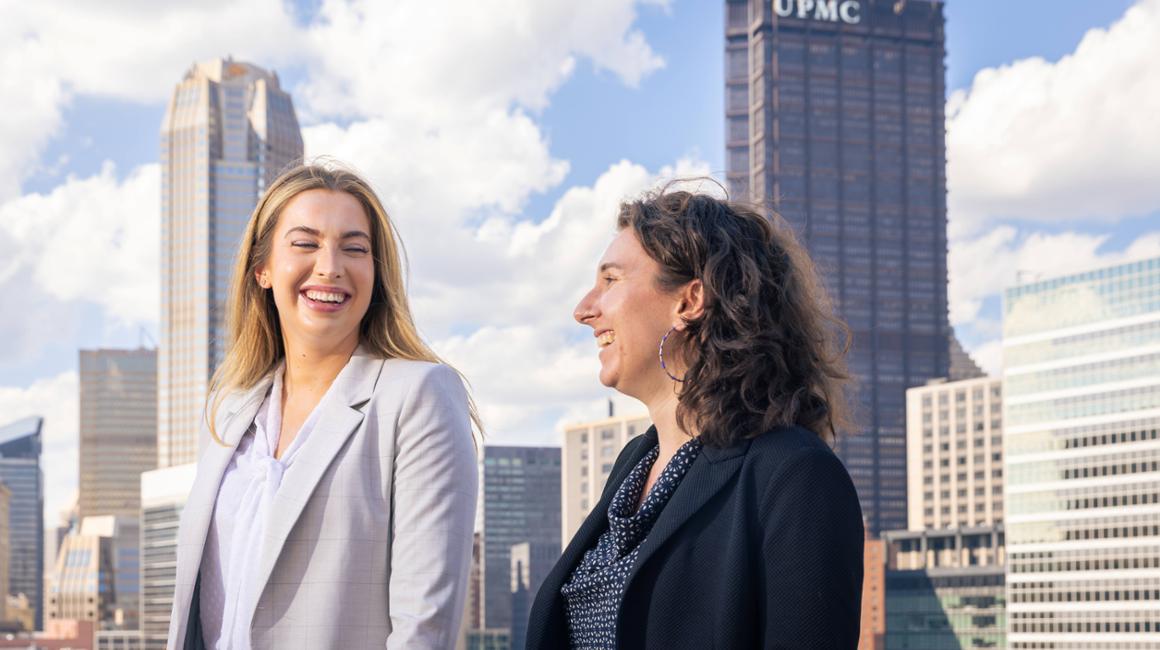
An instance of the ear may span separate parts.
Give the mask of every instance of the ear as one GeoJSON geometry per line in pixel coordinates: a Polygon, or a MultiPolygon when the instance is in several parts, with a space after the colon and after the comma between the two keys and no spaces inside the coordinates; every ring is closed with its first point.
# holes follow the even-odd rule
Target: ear
{"type": "Polygon", "coordinates": [[[694,279],[677,291],[679,299],[675,309],[673,326],[679,331],[684,331],[688,322],[700,319],[704,313],[704,287],[701,279],[694,279]]]}
{"type": "Polygon", "coordinates": [[[255,269],[255,279],[259,286],[264,289],[269,289],[271,285],[268,272],[263,269],[255,269]]]}

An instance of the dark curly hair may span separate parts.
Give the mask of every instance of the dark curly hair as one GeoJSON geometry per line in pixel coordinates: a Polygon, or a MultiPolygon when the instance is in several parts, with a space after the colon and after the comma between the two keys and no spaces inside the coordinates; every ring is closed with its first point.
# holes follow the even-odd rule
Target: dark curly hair
{"type": "Polygon", "coordinates": [[[657,280],[661,291],[671,292],[697,278],[703,283],[704,313],[689,323],[678,345],[688,368],[680,389],[677,420],[686,431],[696,431],[707,446],[725,447],[783,425],[799,425],[833,443],[838,433],[850,430],[849,375],[844,359],[851,341],[848,327],[836,315],[808,254],[785,221],[772,212],[703,194],[665,188],[636,201],[622,203],[617,220],[617,230],[631,228],[649,256],[662,267],[657,280]]]}

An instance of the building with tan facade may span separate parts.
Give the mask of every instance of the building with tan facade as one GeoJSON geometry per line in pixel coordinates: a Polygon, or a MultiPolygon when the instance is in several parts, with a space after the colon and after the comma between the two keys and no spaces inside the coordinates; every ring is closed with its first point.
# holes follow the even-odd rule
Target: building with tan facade
{"type": "Polygon", "coordinates": [[[646,413],[623,416],[616,416],[594,421],[576,424],[565,427],[563,444],[561,452],[562,540],[570,540],[592,508],[598,501],[613,465],[619,453],[630,439],[645,432],[652,425],[646,413]]]}
{"type": "Polygon", "coordinates": [[[908,529],[914,531],[933,529],[990,526],[1004,521],[1003,481],[1002,382],[997,378],[983,377],[951,382],[939,380],[907,390],[908,529]]]}
{"type": "Polygon", "coordinates": [[[170,98],[161,133],[162,195],[161,321],[158,360],[158,467],[167,467],[196,461],[199,428],[210,378],[225,352],[224,306],[235,255],[247,220],[263,191],[285,167],[303,158],[302,138],[290,95],[281,88],[277,74],[230,58],[195,64],[187,71],[170,98]]]}

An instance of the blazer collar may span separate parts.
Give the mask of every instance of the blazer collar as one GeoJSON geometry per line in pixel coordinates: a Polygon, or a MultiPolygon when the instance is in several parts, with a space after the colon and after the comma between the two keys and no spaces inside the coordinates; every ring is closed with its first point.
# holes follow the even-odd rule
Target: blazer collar
{"type": "MultiPolygon", "coordinates": [[[[690,519],[714,497],[738,472],[750,447],[750,440],[746,439],[727,448],[716,448],[705,446],[690,467],[639,548],[638,555],[625,583],[625,594],[631,587],[632,581],[640,570],[661,547],[690,519]]],[[[617,629],[624,623],[618,615],[617,629]]]]}
{"type": "MultiPolygon", "coordinates": [[[[272,516],[261,546],[260,573],[263,589],[287,537],[318,482],[334,457],[364,418],[360,409],[372,398],[384,361],[360,344],[346,365],[336,378],[318,406],[321,410],[316,427],[287,472],[271,507],[272,516]]],[[[253,387],[226,398],[217,417],[219,436],[224,444],[210,441],[200,460],[197,475],[185,508],[189,516],[185,542],[191,547],[190,561],[179,564],[177,584],[194,584],[200,569],[204,545],[223,475],[240,441],[252,423],[273,381],[273,370],[253,387]]]]}
{"type": "MultiPolygon", "coordinates": [[[[188,561],[178,563],[176,579],[178,585],[195,585],[200,569],[206,537],[212,517],[222,477],[241,439],[253,420],[272,382],[273,373],[269,373],[253,387],[224,398],[219,411],[214,418],[216,432],[221,442],[208,440],[199,460],[196,475],[183,511],[182,536],[181,545],[189,549],[188,561]]],[[[181,606],[188,610],[189,603],[185,602],[181,606]]]]}
{"type": "MultiPolygon", "coordinates": [[[[271,515],[261,545],[257,593],[261,593],[270,577],[288,537],[319,482],[335,457],[364,419],[362,408],[372,397],[384,365],[384,359],[376,357],[360,344],[317,407],[320,411],[315,428],[303,443],[292,464],[287,469],[270,508],[271,515]]],[[[249,604],[256,608],[258,602],[249,604]]]]}
{"type": "MultiPolygon", "coordinates": [[[[548,630],[566,630],[562,597],[559,592],[584,553],[595,545],[599,537],[607,529],[607,512],[609,504],[617,488],[631,470],[657,442],[656,429],[650,427],[649,431],[627,443],[634,446],[623,460],[619,462],[608,478],[602,495],[565,548],[559,559],[545,578],[536,596],[536,603],[542,603],[550,623],[539,629],[548,630]]],[[[550,647],[561,639],[544,640],[550,647]]]]}

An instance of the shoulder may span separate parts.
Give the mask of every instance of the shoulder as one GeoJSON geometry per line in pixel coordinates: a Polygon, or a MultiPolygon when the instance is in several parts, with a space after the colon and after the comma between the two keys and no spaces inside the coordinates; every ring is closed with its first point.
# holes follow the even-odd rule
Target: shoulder
{"type": "Polygon", "coordinates": [[[463,380],[456,371],[446,364],[427,361],[414,361],[407,359],[385,359],[375,387],[375,396],[391,396],[403,398],[420,396],[457,389],[463,391],[463,380]]]}
{"type": "Polygon", "coordinates": [[[856,493],[848,473],[843,463],[826,442],[813,432],[797,426],[786,426],[773,429],[753,439],[746,457],[748,471],[759,476],[758,484],[765,486],[764,500],[800,490],[810,490],[856,498],[856,493]]]}
{"type": "Polygon", "coordinates": [[[456,371],[447,365],[439,363],[401,359],[386,359],[382,363],[379,379],[375,386],[373,399],[377,401],[395,401],[404,407],[416,405],[431,404],[466,403],[466,390],[462,379],[456,371]]]}

